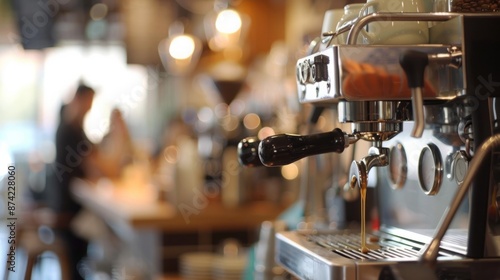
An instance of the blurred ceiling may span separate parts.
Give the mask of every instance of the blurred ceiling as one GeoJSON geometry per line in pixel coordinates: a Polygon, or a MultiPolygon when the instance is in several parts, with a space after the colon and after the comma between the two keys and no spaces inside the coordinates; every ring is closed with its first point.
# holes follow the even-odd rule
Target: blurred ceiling
{"type": "MultiPolygon", "coordinates": [[[[358,1],[354,0],[331,1],[327,0],[37,0],[0,0],[0,17],[6,9],[13,11],[13,26],[25,49],[41,49],[66,41],[101,44],[123,44],[127,49],[127,63],[158,66],[162,64],[157,50],[159,42],[169,36],[169,30],[172,23],[183,22],[184,31],[201,39],[203,46],[202,59],[209,63],[220,60],[223,54],[212,51],[208,47],[204,25],[206,15],[221,7],[230,7],[249,18],[249,24],[241,50],[242,54],[240,63],[247,64],[260,55],[268,53],[275,41],[285,41],[292,48],[299,48],[296,43],[304,40],[304,34],[320,27],[323,14],[327,9],[343,7],[345,3],[358,1]],[[295,42],[290,43],[290,37],[295,37],[295,42]]],[[[9,35],[10,41],[15,36],[9,35]]],[[[4,31],[0,25],[0,32],[4,31]]]]}
{"type": "MultiPolygon", "coordinates": [[[[169,35],[169,26],[175,21],[183,21],[186,31],[200,38],[206,43],[203,25],[205,15],[211,12],[216,8],[225,5],[233,8],[239,12],[248,16],[251,22],[246,35],[246,43],[244,47],[246,61],[250,60],[256,55],[267,52],[274,41],[285,39],[285,24],[286,0],[139,0],[18,0],[1,0],[0,6],[10,8],[13,12],[13,25],[19,38],[25,49],[41,49],[52,46],[62,41],[72,41],[102,43],[122,43],[126,46],[128,62],[137,64],[150,65],[160,65],[158,54],[158,43],[169,35]]],[[[207,51],[206,44],[203,49],[207,51]]]]}

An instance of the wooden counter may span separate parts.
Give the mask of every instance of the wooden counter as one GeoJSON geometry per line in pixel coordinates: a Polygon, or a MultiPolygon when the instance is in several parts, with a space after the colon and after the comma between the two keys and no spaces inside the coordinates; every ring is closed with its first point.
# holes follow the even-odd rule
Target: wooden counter
{"type": "Polygon", "coordinates": [[[241,206],[233,207],[227,207],[216,201],[211,201],[205,198],[194,198],[190,201],[176,205],[166,202],[158,201],[155,195],[143,189],[135,190],[123,190],[108,183],[104,185],[94,184],[79,179],[72,185],[72,194],[82,205],[107,221],[116,222],[123,222],[134,228],[150,228],[169,232],[195,230],[217,230],[258,228],[263,221],[276,219],[286,207],[274,205],[268,202],[256,202],[241,206]]]}
{"type": "Polygon", "coordinates": [[[266,202],[252,203],[236,207],[227,207],[216,201],[210,200],[199,193],[186,201],[175,205],[171,203],[158,200],[154,187],[130,183],[114,182],[103,180],[93,183],[79,179],[72,184],[71,191],[76,200],[106,223],[128,249],[126,251],[133,254],[133,263],[140,263],[151,276],[157,276],[166,273],[178,273],[178,261],[181,254],[194,251],[213,251],[224,238],[240,237],[247,246],[256,241],[258,230],[262,222],[268,220],[274,220],[285,210],[285,206],[279,206],[266,202]]]}
{"type": "Polygon", "coordinates": [[[203,196],[201,192],[185,201],[175,205],[171,203],[159,200],[155,188],[146,184],[134,184],[132,180],[117,182],[106,180],[100,180],[94,183],[82,180],[76,180],[71,187],[71,192],[77,201],[104,221],[128,249],[123,250],[132,254],[133,262],[140,263],[151,277],[167,273],[174,274],[178,273],[179,257],[184,253],[196,251],[214,251],[226,238],[236,238],[245,246],[249,246],[258,240],[258,230],[262,222],[268,220],[274,220],[285,210],[285,206],[276,205],[268,202],[260,202],[234,207],[227,207],[216,201],[211,200],[203,196]]]}

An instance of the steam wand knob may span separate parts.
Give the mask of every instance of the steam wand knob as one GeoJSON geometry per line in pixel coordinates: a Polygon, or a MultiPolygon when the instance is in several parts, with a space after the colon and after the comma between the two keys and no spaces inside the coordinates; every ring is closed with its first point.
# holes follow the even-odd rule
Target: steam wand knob
{"type": "Polygon", "coordinates": [[[266,166],[283,166],[294,162],[305,157],[320,154],[333,152],[342,153],[346,147],[355,142],[360,138],[355,135],[349,135],[337,128],[332,131],[323,133],[308,135],[281,134],[268,137],[261,141],[258,151],[261,162],[266,166]]]}

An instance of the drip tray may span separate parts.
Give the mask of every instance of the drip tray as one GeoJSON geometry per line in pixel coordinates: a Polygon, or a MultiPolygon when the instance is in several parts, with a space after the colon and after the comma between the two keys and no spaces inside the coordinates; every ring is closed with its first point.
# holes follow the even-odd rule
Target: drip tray
{"type": "Polygon", "coordinates": [[[419,247],[409,245],[373,236],[369,236],[368,238],[367,244],[370,249],[369,253],[363,253],[360,251],[361,243],[361,239],[360,234],[348,233],[339,234],[316,234],[304,235],[309,241],[317,244],[348,259],[365,260],[372,260],[395,259],[399,261],[406,259],[412,260],[418,258],[418,253],[419,247]]]}
{"type": "MultiPolygon", "coordinates": [[[[360,233],[349,231],[340,231],[327,233],[315,232],[303,232],[293,231],[291,232],[281,232],[276,235],[276,261],[290,272],[302,279],[365,279],[364,275],[369,279],[373,279],[373,275],[380,275],[388,266],[403,262],[418,262],[419,252],[424,244],[417,242],[393,236],[368,236],[367,246],[372,249],[367,253],[360,252],[361,242],[360,233]]],[[[440,259],[459,260],[463,258],[444,252],[440,252],[440,259]]]]}

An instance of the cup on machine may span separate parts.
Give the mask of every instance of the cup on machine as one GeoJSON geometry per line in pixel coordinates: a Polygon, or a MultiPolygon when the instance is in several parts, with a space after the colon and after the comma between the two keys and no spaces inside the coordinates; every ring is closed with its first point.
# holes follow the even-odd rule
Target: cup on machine
{"type": "MultiPolygon", "coordinates": [[[[357,3],[355,4],[351,4],[344,6],[344,13],[340,19],[338,23],[336,29],[338,33],[344,25],[348,24],[356,19],[360,13],[361,10],[364,6],[364,4],[357,3]]],[[[349,32],[344,32],[337,35],[337,42],[340,44],[346,44],[347,42],[347,37],[349,32]]],[[[358,37],[357,43],[359,44],[363,43],[361,35],[360,37],[358,37]]]]}
{"type": "MultiPolygon", "coordinates": [[[[361,36],[364,44],[404,45],[425,44],[429,42],[428,23],[425,21],[391,21],[389,17],[388,20],[373,22],[368,24],[366,29],[361,29],[361,36]]],[[[421,13],[426,12],[425,3],[421,0],[368,0],[360,10],[359,17],[363,17],[372,13],[380,12],[395,13],[404,13],[408,12],[415,13],[421,13]]]]}
{"type": "MultiPolygon", "coordinates": [[[[336,31],[337,25],[344,13],[343,9],[332,9],[326,11],[323,20],[321,33],[323,38],[326,37],[322,34],[330,34],[336,31]]],[[[331,43],[337,43],[337,37],[336,37],[332,39],[331,43]]]]}

